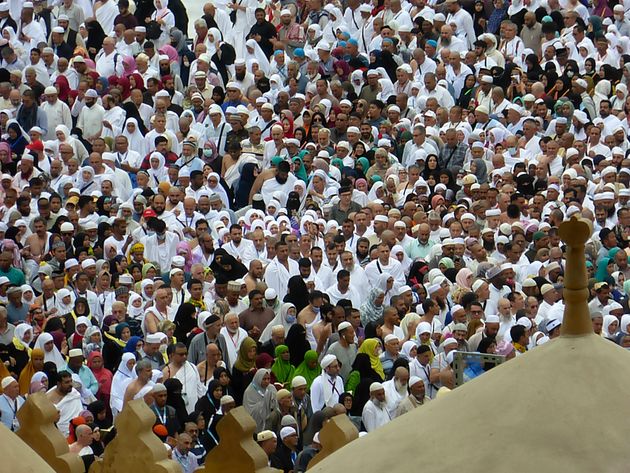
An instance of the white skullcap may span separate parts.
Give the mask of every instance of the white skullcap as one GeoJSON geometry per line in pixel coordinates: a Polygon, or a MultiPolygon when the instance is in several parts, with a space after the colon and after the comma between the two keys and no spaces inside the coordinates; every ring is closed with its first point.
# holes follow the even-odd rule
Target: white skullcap
{"type": "Polygon", "coordinates": [[[322,359],[320,363],[321,369],[325,369],[331,364],[335,361],[337,360],[336,356],[331,354],[326,354],[322,359]]]}
{"type": "Polygon", "coordinates": [[[373,393],[384,389],[383,385],[379,382],[372,382],[370,386],[370,393],[373,393]]]}

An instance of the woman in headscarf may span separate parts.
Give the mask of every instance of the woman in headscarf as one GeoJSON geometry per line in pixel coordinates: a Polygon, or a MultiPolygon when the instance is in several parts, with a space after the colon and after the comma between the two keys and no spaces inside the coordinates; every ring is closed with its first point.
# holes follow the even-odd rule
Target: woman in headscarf
{"type": "Polygon", "coordinates": [[[83,347],[84,357],[87,358],[92,351],[102,352],[103,344],[102,333],[100,329],[96,326],[92,326],[87,329],[83,338],[82,349],[83,347]]]}
{"type": "Polygon", "coordinates": [[[128,147],[129,149],[138,153],[143,157],[147,155],[149,151],[149,145],[142,134],[138,126],[138,122],[136,118],[127,118],[127,119],[123,128],[122,135],[126,137],[128,142],[128,147]]]}
{"type": "Polygon", "coordinates": [[[131,332],[129,324],[126,322],[116,323],[113,334],[106,331],[104,332],[103,347],[102,351],[105,362],[104,367],[111,371],[115,370],[120,361],[127,342],[131,336],[131,332]]]}
{"type": "Polygon", "coordinates": [[[394,86],[391,80],[387,78],[381,78],[377,80],[379,85],[378,84],[379,91],[376,98],[386,104],[389,97],[395,94],[394,86]]]}
{"type": "Polygon", "coordinates": [[[255,59],[258,63],[260,69],[267,75],[269,74],[271,68],[269,60],[257,42],[253,39],[248,39],[245,44],[245,61],[247,62],[252,59],[255,59]]]}
{"type": "Polygon", "coordinates": [[[603,321],[602,330],[602,336],[609,340],[614,341],[619,325],[619,321],[616,316],[610,314],[603,317],[603,321]]]}
{"type": "Polygon", "coordinates": [[[256,365],[257,345],[256,341],[250,337],[246,337],[241,343],[238,351],[237,358],[232,369],[232,386],[234,389],[234,395],[238,405],[241,401],[245,390],[251,381],[253,376],[256,365]]]}
{"type": "Polygon", "coordinates": [[[134,380],[137,376],[136,372],[134,368],[136,361],[135,353],[126,352],[122,357],[115,374],[113,376],[110,388],[110,400],[109,404],[114,415],[116,415],[122,410],[125,391],[130,382],[134,380]]]}
{"type": "Polygon", "coordinates": [[[226,190],[223,186],[221,178],[218,173],[214,172],[210,172],[207,177],[207,186],[210,191],[219,195],[225,207],[229,209],[230,207],[230,199],[226,190]]]}
{"type": "Polygon", "coordinates": [[[287,283],[288,293],[284,296],[283,302],[290,303],[294,305],[298,313],[308,305],[308,296],[309,292],[306,284],[301,276],[292,276],[287,283]]]}
{"type": "Polygon", "coordinates": [[[34,348],[36,348],[44,351],[44,362],[53,362],[58,370],[61,370],[65,368],[66,362],[65,357],[61,353],[58,347],[56,346],[53,335],[47,332],[40,334],[36,341],[34,348]]]}
{"type": "Polygon", "coordinates": [[[113,375],[110,370],[106,369],[104,366],[104,361],[102,353],[98,351],[92,351],[87,358],[87,365],[94,375],[98,383],[98,390],[96,395],[97,399],[101,400],[107,404],[109,403],[112,385],[113,375]]]}
{"type": "Polygon", "coordinates": [[[11,368],[11,370],[18,374],[28,365],[31,354],[31,349],[29,346],[33,339],[33,329],[28,323],[20,323],[15,327],[12,341],[8,346],[10,356],[15,360],[15,364],[11,368]]]}
{"type": "Polygon", "coordinates": [[[180,380],[176,378],[169,378],[163,383],[167,389],[167,399],[166,404],[174,408],[180,426],[184,425],[188,415],[185,402],[182,395],[183,386],[180,380]]]}
{"type": "Polygon", "coordinates": [[[245,163],[241,170],[240,177],[236,186],[235,199],[235,208],[242,208],[250,204],[249,197],[250,191],[259,172],[257,164],[253,163],[245,163]]]}
{"type": "Polygon", "coordinates": [[[365,325],[369,322],[379,320],[383,314],[383,304],[385,296],[385,291],[379,287],[371,288],[367,301],[359,308],[360,312],[362,324],[365,325]]]}
{"type": "Polygon", "coordinates": [[[157,21],[161,29],[160,37],[153,41],[157,50],[164,45],[170,42],[169,35],[170,30],[175,26],[175,16],[172,11],[168,8],[169,0],[154,0],[153,3],[155,10],[149,18],[153,21],[157,21]]]}
{"type": "Polygon", "coordinates": [[[597,270],[595,276],[596,282],[606,282],[610,284],[613,282],[611,275],[614,269],[614,259],[607,257],[603,257],[597,265],[597,270]]]}
{"type": "Polygon", "coordinates": [[[96,19],[93,19],[84,23],[88,32],[88,36],[85,45],[91,59],[94,59],[97,53],[101,50],[103,41],[107,36],[100,24],[96,19]]]}
{"type": "Polygon", "coordinates": [[[270,414],[277,407],[276,396],[276,389],[270,384],[271,378],[271,372],[266,369],[259,369],[254,376],[252,381],[245,391],[243,398],[243,407],[252,417],[256,423],[256,432],[261,432],[264,428],[265,422],[270,414]]]}
{"type": "Polygon", "coordinates": [[[369,356],[370,360],[370,366],[374,371],[382,380],[385,376],[382,365],[380,359],[380,353],[382,352],[382,348],[381,341],[376,338],[370,338],[365,340],[359,349],[357,353],[363,353],[369,356]]]}
{"type": "Polygon", "coordinates": [[[176,50],[179,56],[178,60],[180,69],[180,76],[183,84],[188,84],[189,82],[190,65],[196,58],[193,51],[189,49],[186,43],[186,38],[182,31],[176,28],[172,28],[170,31],[170,43],[176,50]]]}
{"type": "Polygon", "coordinates": [[[236,53],[233,46],[221,40],[222,35],[218,28],[210,28],[208,32],[205,44],[209,46],[206,53],[211,57],[211,61],[216,67],[222,79],[223,84],[227,84],[229,80],[228,68],[233,65],[236,59],[236,53]]]}
{"type": "Polygon", "coordinates": [[[271,339],[272,328],[281,324],[284,328],[285,334],[287,334],[292,326],[296,323],[297,313],[296,306],[292,303],[283,303],[279,312],[277,312],[275,316],[266,326],[259,338],[259,343],[263,344],[271,339]]]}
{"type": "Polygon", "coordinates": [[[33,394],[40,392],[46,393],[51,385],[50,385],[48,377],[43,371],[38,371],[31,376],[29,385],[26,392],[22,394],[22,386],[20,386],[20,394],[24,396],[24,395],[28,395],[33,394]]]}
{"type": "Polygon", "coordinates": [[[370,397],[369,390],[369,386],[374,382],[383,382],[384,378],[373,367],[370,356],[365,353],[358,353],[352,366],[352,370],[349,376],[345,386],[346,391],[352,392],[354,399],[353,405],[351,411],[352,415],[361,415],[363,407],[370,397]]]}
{"type": "Polygon", "coordinates": [[[38,372],[43,372],[44,366],[44,352],[40,349],[33,349],[31,353],[30,359],[20,373],[19,378],[20,394],[23,395],[30,394],[29,389],[34,375],[38,372]]]}
{"type": "Polygon", "coordinates": [[[593,98],[595,105],[595,110],[599,110],[600,103],[605,100],[609,100],[612,90],[610,81],[605,79],[601,79],[596,85],[594,89],[593,98]]]}
{"type": "Polygon", "coordinates": [[[455,104],[465,109],[468,109],[471,102],[475,98],[476,94],[476,79],[474,74],[470,74],[465,77],[464,85],[455,104]]]}
{"type": "Polygon", "coordinates": [[[313,382],[321,373],[321,368],[318,361],[318,353],[314,350],[309,350],[304,354],[303,361],[295,369],[292,377],[300,376],[304,377],[307,383],[307,390],[309,390],[313,382]]]}
{"type": "Polygon", "coordinates": [[[160,183],[168,181],[168,171],[165,165],[165,159],[162,154],[157,152],[153,152],[150,157],[149,162],[149,168],[147,172],[149,176],[149,185],[152,189],[156,190],[160,183]]]}
{"type": "Polygon", "coordinates": [[[17,121],[13,120],[10,120],[7,125],[7,133],[6,142],[10,145],[11,151],[15,156],[19,159],[24,152],[26,147],[29,143],[28,135],[24,131],[17,121]]]}
{"type": "Polygon", "coordinates": [[[304,326],[299,324],[293,324],[290,328],[285,338],[285,345],[289,348],[290,358],[290,363],[294,366],[299,366],[305,358],[306,353],[312,348],[306,337],[306,330],[304,326]]]}
{"type": "Polygon", "coordinates": [[[88,405],[87,408],[92,414],[94,418],[94,424],[101,429],[109,429],[112,425],[111,419],[108,418],[107,413],[107,405],[103,401],[97,400],[88,405]]]}
{"type": "Polygon", "coordinates": [[[214,259],[210,266],[210,267],[215,275],[220,274],[224,276],[228,280],[235,280],[244,277],[248,270],[243,264],[238,261],[223,248],[219,248],[215,250],[214,259]]]}
{"type": "Polygon", "coordinates": [[[195,406],[195,412],[200,412],[205,420],[206,426],[210,425],[212,421],[212,417],[220,410],[221,406],[220,400],[224,394],[223,389],[218,379],[212,379],[209,383],[205,395],[199,398],[195,406]]]}
{"type": "Polygon", "coordinates": [[[285,345],[278,345],[275,349],[275,360],[272,366],[271,370],[278,382],[282,383],[285,388],[288,387],[290,388],[289,384],[295,375],[296,368],[290,363],[290,355],[288,347],[285,345]]]}
{"type": "Polygon", "coordinates": [[[174,320],[176,326],[174,335],[177,340],[187,343],[189,334],[197,327],[197,322],[196,315],[197,311],[194,305],[188,302],[184,302],[178,307],[174,320]]]}

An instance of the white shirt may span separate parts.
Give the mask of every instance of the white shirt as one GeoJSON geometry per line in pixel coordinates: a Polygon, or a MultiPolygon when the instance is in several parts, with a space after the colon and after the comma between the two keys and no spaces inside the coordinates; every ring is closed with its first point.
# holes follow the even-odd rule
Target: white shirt
{"type": "Polygon", "coordinates": [[[334,379],[323,371],[313,382],[311,386],[311,404],[313,412],[317,412],[325,407],[332,407],[339,402],[339,397],[344,391],[343,379],[338,375],[334,379]]]}
{"type": "Polygon", "coordinates": [[[123,73],[123,56],[115,51],[107,55],[103,49],[95,56],[96,70],[101,76],[108,77],[114,75],[121,77],[123,73]]]}
{"type": "Polygon", "coordinates": [[[278,298],[282,300],[287,293],[287,285],[289,280],[292,276],[299,275],[299,268],[298,263],[290,258],[288,258],[288,269],[278,261],[276,256],[268,265],[265,271],[264,279],[268,286],[277,291],[278,298]]]}
{"type": "Polygon", "coordinates": [[[388,423],[391,419],[386,406],[387,405],[377,406],[371,398],[364,406],[362,414],[362,421],[368,433],[388,423]]]}

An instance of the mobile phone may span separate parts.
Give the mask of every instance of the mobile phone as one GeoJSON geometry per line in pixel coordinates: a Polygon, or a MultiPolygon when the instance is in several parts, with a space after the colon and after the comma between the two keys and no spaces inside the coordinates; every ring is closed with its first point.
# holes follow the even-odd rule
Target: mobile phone
{"type": "Polygon", "coordinates": [[[515,83],[519,83],[520,81],[520,77],[519,75],[516,75],[512,76],[512,79],[515,83]]]}

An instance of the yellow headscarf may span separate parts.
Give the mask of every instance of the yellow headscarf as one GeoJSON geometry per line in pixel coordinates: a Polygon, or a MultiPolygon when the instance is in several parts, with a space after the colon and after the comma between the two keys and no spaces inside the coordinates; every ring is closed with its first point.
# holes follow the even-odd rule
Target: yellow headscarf
{"type": "Polygon", "coordinates": [[[375,338],[365,339],[358,351],[359,353],[363,353],[369,356],[372,369],[381,376],[382,379],[385,379],[384,371],[379,357],[376,353],[376,349],[381,345],[381,341],[375,338]]]}
{"type": "Polygon", "coordinates": [[[38,348],[34,348],[31,353],[31,357],[26,365],[21,372],[19,378],[19,386],[21,395],[25,395],[29,394],[29,390],[32,376],[34,375],[36,371],[31,360],[35,357],[39,357],[43,360],[45,355],[43,350],[38,348]]]}

